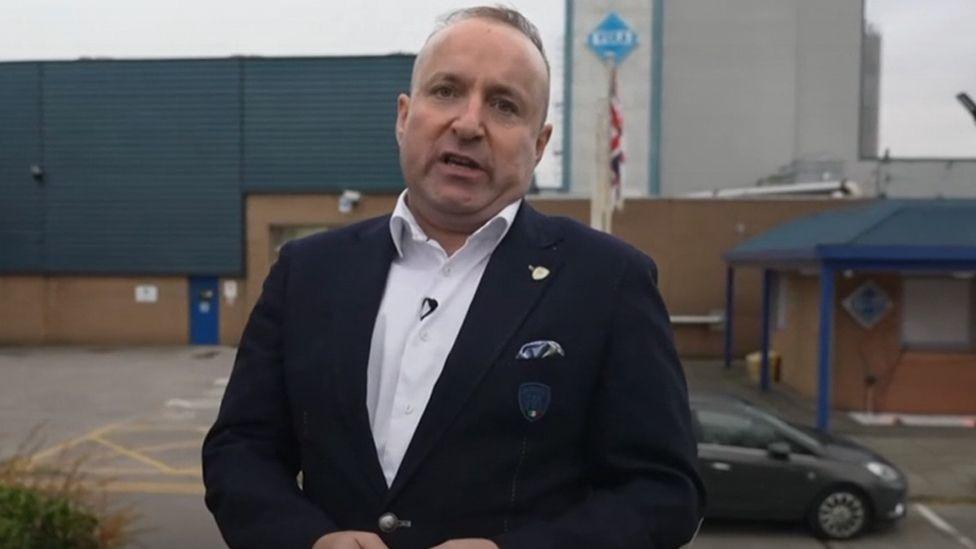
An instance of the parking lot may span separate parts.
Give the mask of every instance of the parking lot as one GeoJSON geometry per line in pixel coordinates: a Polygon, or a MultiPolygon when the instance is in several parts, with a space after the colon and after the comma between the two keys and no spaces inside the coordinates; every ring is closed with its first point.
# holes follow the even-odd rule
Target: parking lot
{"type": "Polygon", "coordinates": [[[84,471],[111,493],[112,500],[119,506],[130,506],[138,515],[137,540],[146,549],[224,547],[221,538],[204,505],[199,456],[202,438],[213,420],[233,358],[232,348],[180,348],[150,349],[0,349],[0,372],[5,380],[0,395],[0,409],[4,418],[0,439],[5,452],[29,437],[31,430],[40,426],[41,450],[35,455],[39,461],[55,463],[83,459],[84,471]]]}
{"type": "MultiPolygon", "coordinates": [[[[44,441],[36,445],[36,458],[42,462],[84,457],[84,470],[91,478],[100,480],[118,505],[129,505],[140,515],[138,542],[147,549],[223,547],[220,536],[202,502],[203,489],[200,480],[199,446],[216,412],[235,351],[226,347],[176,348],[0,348],[0,411],[4,420],[0,429],[0,454],[7,455],[37,427],[44,441]]],[[[976,436],[969,430],[930,428],[926,429],[854,428],[840,421],[838,429],[852,428],[851,436],[883,453],[906,471],[913,490],[907,516],[900,524],[848,542],[821,542],[811,537],[800,525],[707,521],[693,547],[820,548],[976,548],[976,478],[971,456],[976,455],[976,436]]],[[[712,376],[716,363],[687,362],[691,388],[725,386],[733,392],[749,392],[736,375],[712,376]]],[[[806,406],[781,390],[761,403],[787,414],[804,415],[806,406]]]]}

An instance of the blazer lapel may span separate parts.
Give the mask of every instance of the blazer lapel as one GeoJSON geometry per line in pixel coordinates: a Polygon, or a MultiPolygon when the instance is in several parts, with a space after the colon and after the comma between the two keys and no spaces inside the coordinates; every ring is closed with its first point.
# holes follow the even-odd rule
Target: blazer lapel
{"type": "Polygon", "coordinates": [[[497,358],[502,349],[515,332],[553,278],[558,275],[560,264],[554,252],[558,236],[551,232],[545,218],[524,202],[507,235],[492,254],[461,328],[387,496],[386,504],[393,500],[445,432],[497,358]],[[533,275],[533,267],[543,267],[549,271],[546,276],[533,275]]]}
{"type": "Polygon", "coordinates": [[[389,216],[384,216],[382,220],[364,227],[354,245],[356,249],[345,258],[347,263],[340,268],[342,275],[332,293],[340,313],[333,316],[330,333],[323,335],[338,347],[332,364],[335,396],[344,417],[355,454],[360,461],[359,468],[365,475],[370,486],[381,496],[387,488],[371,431],[366,403],[368,360],[374,324],[382,300],[390,265],[396,253],[389,229],[389,216]]]}

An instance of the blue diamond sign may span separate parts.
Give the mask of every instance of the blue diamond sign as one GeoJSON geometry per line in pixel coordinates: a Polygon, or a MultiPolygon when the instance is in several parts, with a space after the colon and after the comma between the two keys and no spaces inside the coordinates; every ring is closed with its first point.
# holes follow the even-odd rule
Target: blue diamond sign
{"type": "Polygon", "coordinates": [[[600,58],[610,60],[619,64],[638,44],[638,36],[623,19],[616,12],[612,12],[587,36],[587,44],[600,58]]]}
{"type": "Polygon", "coordinates": [[[892,306],[891,300],[884,291],[872,282],[868,281],[860,286],[843,301],[843,306],[860,325],[866,329],[870,329],[880,321],[892,306]]]}

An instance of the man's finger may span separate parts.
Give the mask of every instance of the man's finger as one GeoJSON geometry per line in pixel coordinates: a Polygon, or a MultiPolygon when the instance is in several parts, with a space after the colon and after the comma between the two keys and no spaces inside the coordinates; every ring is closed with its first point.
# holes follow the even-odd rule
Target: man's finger
{"type": "Polygon", "coordinates": [[[479,538],[467,538],[463,539],[457,539],[449,540],[431,549],[499,549],[497,545],[493,542],[491,540],[479,538]]]}
{"type": "Polygon", "coordinates": [[[388,549],[388,546],[376,534],[364,532],[355,532],[355,539],[361,549],[388,549]]]}

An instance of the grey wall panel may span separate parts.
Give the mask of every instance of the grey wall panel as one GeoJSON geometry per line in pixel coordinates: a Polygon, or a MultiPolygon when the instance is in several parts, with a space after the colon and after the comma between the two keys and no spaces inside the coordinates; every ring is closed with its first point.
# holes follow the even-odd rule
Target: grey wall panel
{"type": "MultiPolygon", "coordinates": [[[[799,0],[684,0],[666,3],[665,14],[663,84],[662,183],[664,194],[670,196],[720,188],[752,186],[758,179],[772,174],[795,159],[797,96],[797,26],[802,24],[797,14],[799,0]]],[[[832,82],[833,75],[824,75],[822,83],[832,82]]]]}
{"type": "Polygon", "coordinates": [[[408,90],[413,56],[395,55],[386,57],[303,58],[287,59],[248,59],[244,61],[244,189],[248,191],[333,191],[351,188],[363,191],[395,191],[402,187],[394,131],[397,94],[408,90]]]}
{"type": "Polygon", "coordinates": [[[0,272],[36,271],[41,268],[44,218],[43,209],[43,188],[30,175],[30,164],[41,164],[39,84],[39,65],[32,63],[0,64],[0,272]]]}
{"type": "Polygon", "coordinates": [[[47,170],[46,270],[56,272],[232,274],[242,270],[240,173],[240,60],[144,61],[101,61],[44,64],[45,146],[47,170]]]}

